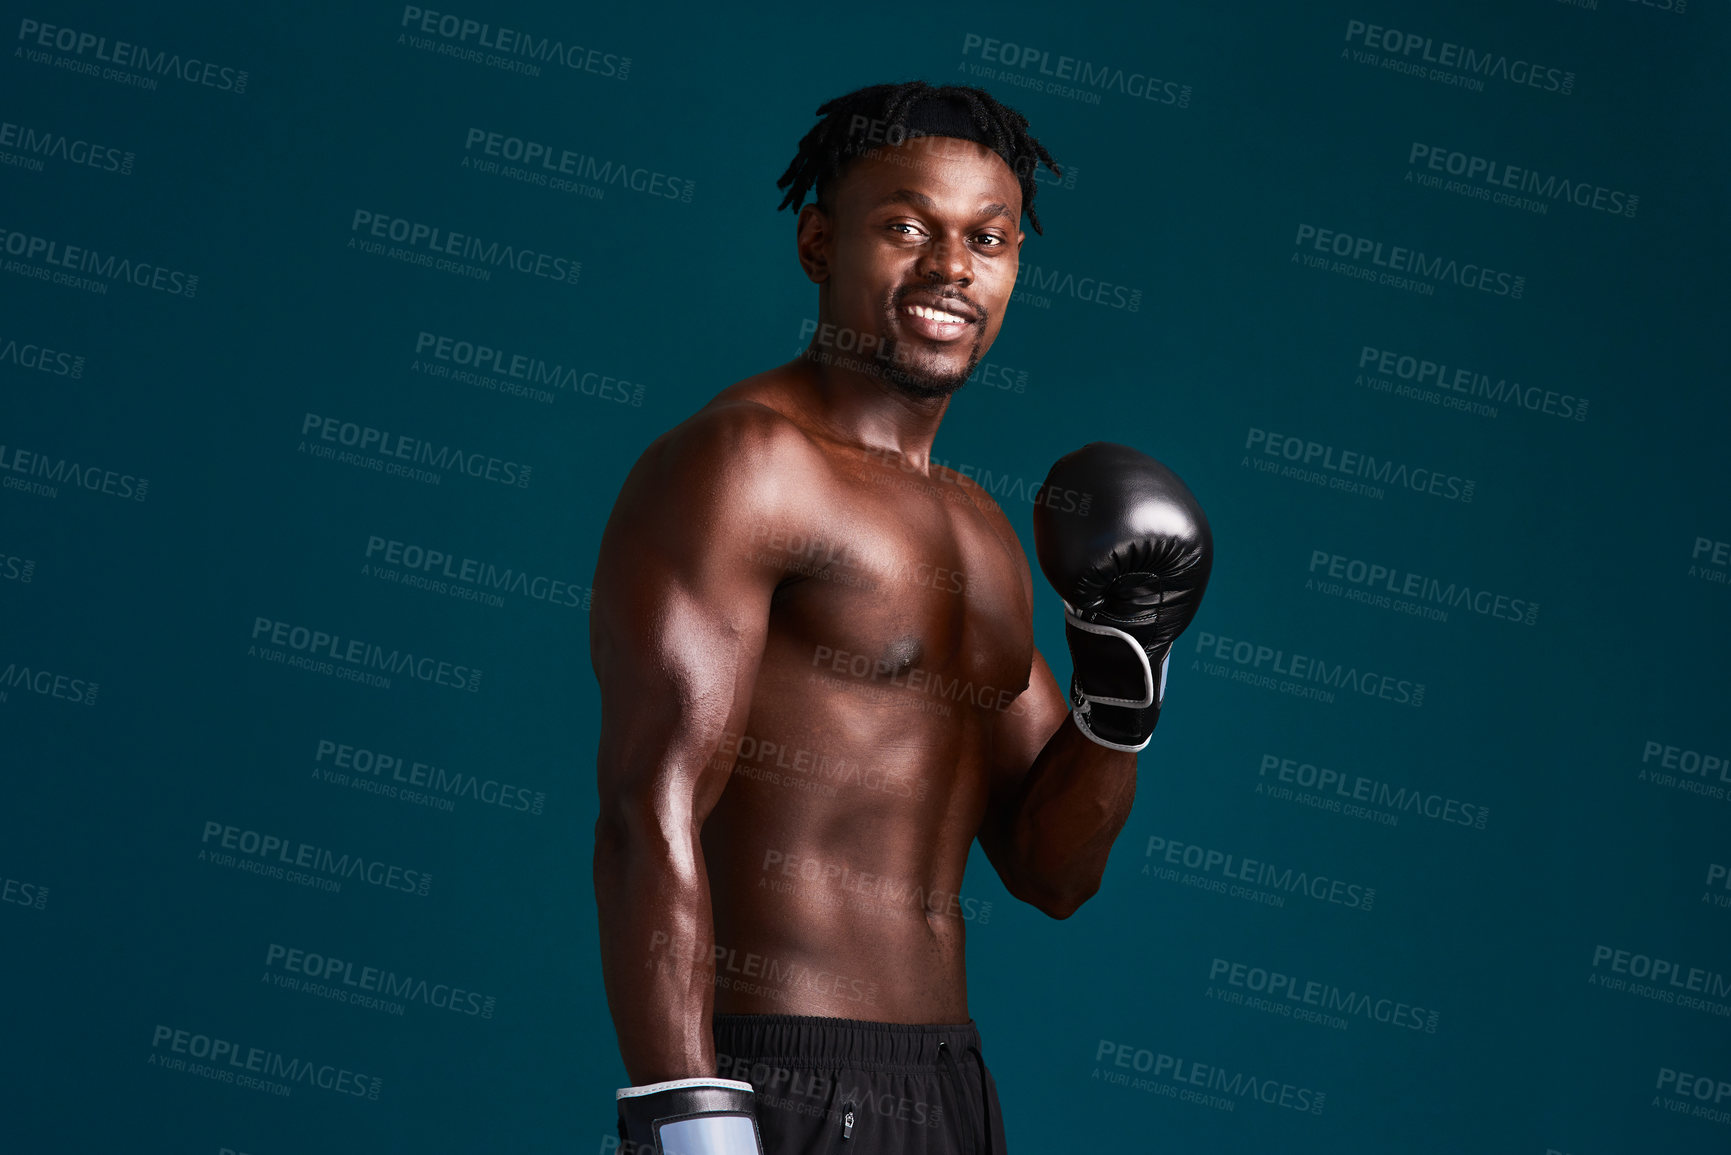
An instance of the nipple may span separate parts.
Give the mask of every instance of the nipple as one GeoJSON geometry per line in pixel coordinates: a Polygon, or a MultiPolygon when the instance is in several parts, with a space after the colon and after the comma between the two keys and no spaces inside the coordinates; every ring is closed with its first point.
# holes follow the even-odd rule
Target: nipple
{"type": "Polygon", "coordinates": [[[907,635],[888,643],[884,648],[884,660],[892,664],[893,669],[900,671],[908,669],[919,662],[923,657],[923,644],[917,636],[907,635]]]}

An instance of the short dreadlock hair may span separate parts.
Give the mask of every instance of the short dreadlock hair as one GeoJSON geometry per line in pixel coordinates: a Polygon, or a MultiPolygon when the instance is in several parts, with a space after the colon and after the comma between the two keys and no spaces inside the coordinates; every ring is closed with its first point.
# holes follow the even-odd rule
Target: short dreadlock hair
{"type": "Polygon", "coordinates": [[[1034,206],[1036,188],[1034,173],[1041,162],[1056,175],[1063,175],[1043,146],[1027,132],[1028,119],[979,88],[953,85],[933,86],[920,80],[905,83],[868,86],[828,101],[815,110],[821,120],[801,139],[797,153],[776,185],[788,190],[777,210],[790,207],[797,213],[815,184],[818,203],[824,203],[826,190],[852,160],[886,143],[899,143],[908,136],[909,112],[916,103],[930,98],[962,103],[984,145],[1007,162],[1020,185],[1024,210],[1035,233],[1043,233],[1034,206]]]}

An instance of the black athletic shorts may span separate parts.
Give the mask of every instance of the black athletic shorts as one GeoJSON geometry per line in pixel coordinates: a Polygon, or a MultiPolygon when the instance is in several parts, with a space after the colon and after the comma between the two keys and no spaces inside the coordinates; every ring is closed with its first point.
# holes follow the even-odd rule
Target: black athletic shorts
{"type": "Polygon", "coordinates": [[[1006,1150],[995,1082],[985,1066],[975,1025],[914,1025],[774,1014],[720,1015],[713,1016],[719,1076],[751,1082],[765,1155],[1002,1155],[1006,1150]]]}

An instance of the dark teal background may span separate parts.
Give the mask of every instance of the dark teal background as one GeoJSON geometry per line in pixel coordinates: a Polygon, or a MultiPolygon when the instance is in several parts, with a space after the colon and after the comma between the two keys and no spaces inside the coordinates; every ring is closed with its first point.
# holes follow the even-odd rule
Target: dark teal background
{"type": "MultiPolygon", "coordinates": [[[[492,608],[362,576],[368,536],[393,538],[586,586],[619,481],[645,445],[732,381],[791,358],[815,306],[774,184],[823,99],[885,79],[981,84],[1023,112],[1074,184],[1043,184],[1021,263],[1141,290],[1136,312],[1063,295],[1013,306],[988,362],[1025,376],[1022,392],[977,380],[954,401],[934,455],[1032,488],[1057,456],[1096,438],[1131,442],[1177,469],[1209,511],[1218,551],[1206,605],[1174,654],[1167,708],[1101,893],[1065,923],[1013,902],[978,858],[963,895],[994,904],[970,929],[970,992],[1016,1151],[1719,1153],[1731,1119],[1667,1111],[1662,1068],[1731,1081],[1726,1016],[1600,987],[1599,945],[1731,974],[1731,892],[1708,873],[1731,860],[1727,798],[1656,783],[1648,742],[1726,755],[1728,587],[1693,567],[1696,540],[1727,541],[1727,18],[1721,4],[1449,4],[921,7],[756,5],[748,12],[471,4],[454,12],[631,57],[626,80],[553,68],[523,77],[401,45],[395,6],[43,4],[10,9],[0,119],[134,152],[129,175],[49,160],[0,167],[1,229],[197,273],[192,299],[114,282],[105,294],[0,274],[0,339],[83,356],[77,378],[0,360],[0,444],[149,479],[143,502],[62,486],[54,497],[0,489],[0,663],[101,684],[93,705],[0,685],[0,876],[48,897],[0,904],[0,1150],[299,1153],[603,1151],[622,1072],[601,986],[590,874],[598,706],[584,610],[514,595],[492,608]],[[581,259],[575,286],[500,271],[484,284],[349,249],[358,208],[581,259]],[[482,669],[474,694],[400,677],[378,690],[248,657],[255,618],[278,619],[482,669]],[[526,489],[451,474],[434,487],[298,453],[308,411],[533,465],[526,489]],[[478,126],[694,181],[689,204],[614,188],[587,200],[463,169],[464,133],[478,126]],[[1404,182],[1414,140],[1639,194],[1632,219],[1558,202],[1541,216],[1404,182]],[[1510,407],[1480,418],[1355,385],[1363,345],[1434,358],[1591,401],[1581,422],[1510,407]],[[1427,297],[1293,264],[1303,222],[1524,274],[1522,300],[1441,284],[1427,297]],[[1568,96],[1494,80],[1476,93],[1343,59],[1347,21],[1373,22],[1573,71],[1568,96]],[[320,739],[379,749],[544,793],[539,815],[458,799],[447,813],[312,779],[320,739]],[[332,894],[197,861],[211,820],[430,872],[425,897],[349,881],[332,894]],[[641,384],[635,405],[566,390],[549,406],[410,371],[421,330],[479,342],[641,384]],[[167,79],[151,92],[30,60],[15,48],[25,18],[246,68],[244,95],[167,79]],[[1532,626],[1453,609],[1442,623],[1322,595],[1305,586],[1318,549],[1537,602],[1532,626]],[[1195,661],[1204,632],[1424,682],[1421,708],[1351,695],[1320,703],[1212,676],[1195,661]],[[1222,1003],[1207,993],[1216,957],[1437,1010],[1434,1034],[1356,1018],[1342,1031],[1222,1003]],[[412,1003],[399,1018],[264,982],[275,942],[493,995],[489,1019],[412,1003]],[[1396,488],[1371,499],[1248,468],[1248,430],[1272,430],[1474,480],[1470,505],[1396,488]],[[380,1078],[376,1100],[299,1085],[284,1098],[149,1065],[159,1023],[380,1078]],[[1288,757],[1489,808],[1482,831],[1406,813],[1391,827],[1256,793],[1263,756],[1288,757]],[[1293,895],[1276,908],[1142,875],[1152,835],[1376,888],[1370,912],[1293,895]],[[1187,108],[1107,93],[1094,105],[959,71],[970,32],[1192,86],[1187,108]],[[1226,1111],[1108,1082],[1102,1041],[1326,1093],[1320,1115],[1243,1098],[1226,1111]]],[[[1036,641],[1067,684],[1059,601],[1037,581],[1036,641]]],[[[1029,502],[999,497],[1031,548],[1029,502]]]]}

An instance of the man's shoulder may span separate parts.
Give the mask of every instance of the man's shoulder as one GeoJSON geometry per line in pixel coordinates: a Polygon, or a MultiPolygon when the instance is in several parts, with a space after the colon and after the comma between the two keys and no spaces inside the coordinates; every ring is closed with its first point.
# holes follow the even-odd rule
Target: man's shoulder
{"type": "Polygon", "coordinates": [[[724,392],[651,442],[632,469],[622,496],[658,504],[670,502],[693,512],[717,513],[743,507],[766,513],[797,488],[802,478],[820,464],[821,452],[812,436],[784,412],[761,401],[724,392]]]}
{"type": "Polygon", "coordinates": [[[803,460],[817,452],[818,446],[809,433],[787,413],[760,400],[723,392],[657,439],[654,445],[668,464],[683,472],[723,472],[735,478],[762,471],[772,472],[803,460]]]}
{"type": "Polygon", "coordinates": [[[972,504],[995,530],[1013,535],[1013,530],[1006,512],[1002,506],[978,480],[959,470],[945,469],[945,480],[954,485],[969,498],[972,504]]]}
{"type": "Polygon", "coordinates": [[[1030,573],[1026,555],[1006,510],[979,481],[960,471],[946,470],[946,479],[968,497],[970,504],[984,523],[1015,560],[1019,568],[1024,584],[1030,583],[1030,573]]]}

